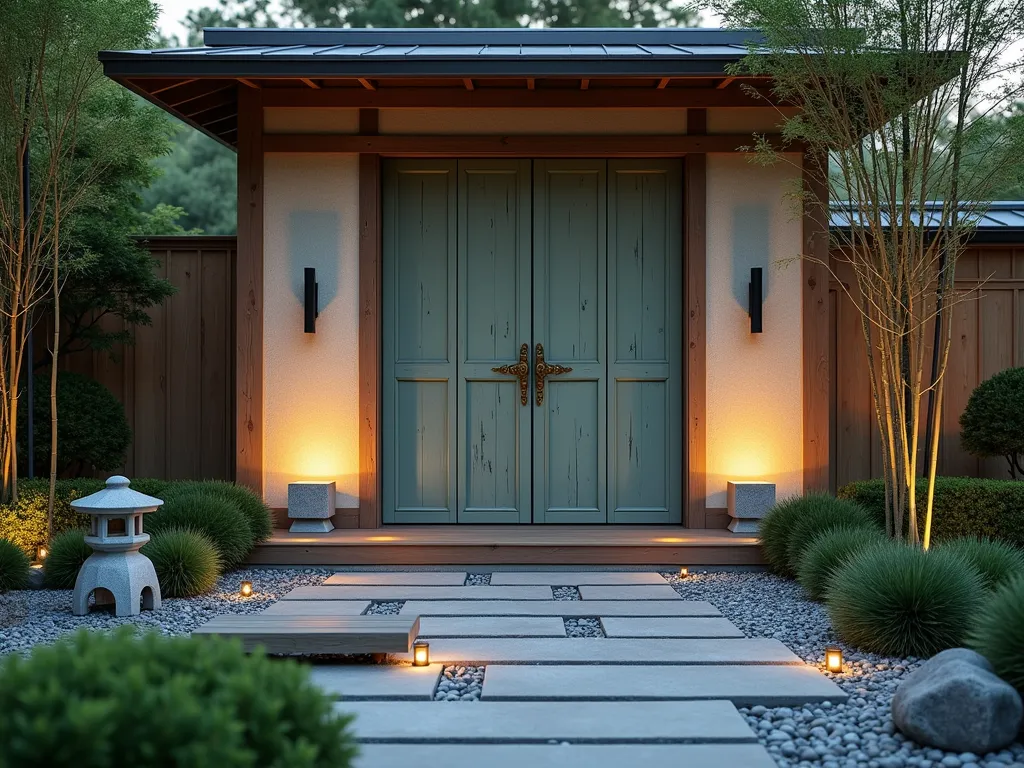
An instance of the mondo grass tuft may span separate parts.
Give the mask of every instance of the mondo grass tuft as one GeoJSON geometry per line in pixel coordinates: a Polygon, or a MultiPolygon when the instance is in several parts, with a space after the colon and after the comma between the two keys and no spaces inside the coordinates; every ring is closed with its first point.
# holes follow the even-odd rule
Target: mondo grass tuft
{"type": "Polygon", "coordinates": [[[813,497],[790,497],[778,501],[766,514],[759,527],[759,534],[764,555],[772,570],[780,575],[791,577],[795,575],[790,569],[787,556],[788,536],[797,518],[806,511],[808,500],[813,497]]]}
{"type": "Polygon", "coordinates": [[[195,488],[174,495],[156,512],[146,516],[146,529],[152,534],[157,534],[172,528],[185,528],[200,532],[209,538],[216,549],[223,569],[235,568],[245,561],[254,544],[253,535],[243,515],[235,505],[222,496],[200,488],[195,488]]]}
{"type": "Polygon", "coordinates": [[[797,571],[797,579],[810,598],[817,601],[823,600],[828,586],[837,568],[858,552],[867,547],[885,540],[882,532],[873,528],[856,527],[850,528],[837,527],[828,529],[814,538],[805,551],[797,571]]]}
{"type": "Polygon", "coordinates": [[[141,550],[153,563],[163,597],[190,597],[206,593],[213,588],[220,574],[220,560],[216,548],[207,536],[193,529],[169,528],[153,535],[152,539],[141,550]]]}
{"type": "Polygon", "coordinates": [[[980,572],[958,555],[940,550],[928,552],[891,540],[883,540],[854,554],[836,570],[825,593],[827,609],[836,633],[845,641],[861,650],[897,657],[915,656],[929,657],[942,650],[962,645],[966,634],[982,605],[986,593],[980,572]]]}
{"type": "Polygon", "coordinates": [[[1024,576],[1024,550],[1002,541],[969,537],[965,537],[940,544],[937,549],[959,555],[980,570],[986,589],[994,590],[1019,576],[1024,576]]]}
{"type": "Polygon", "coordinates": [[[988,659],[998,676],[1012,685],[1024,696],[1024,575],[1011,580],[996,590],[986,602],[976,623],[970,634],[969,645],[988,659]]]}
{"type": "Polygon", "coordinates": [[[83,563],[92,553],[92,549],[84,542],[86,531],[82,529],[72,529],[57,535],[53,540],[49,548],[49,552],[43,564],[43,581],[45,586],[52,589],[72,589],[75,585],[77,577],[83,563]]]}
{"type": "Polygon", "coordinates": [[[0,539],[0,593],[12,590],[24,589],[28,586],[30,569],[31,564],[29,558],[21,548],[12,542],[5,539],[0,539]]]}
{"type": "Polygon", "coordinates": [[[253,536],[254,543],[260,543],[269,539],[274,529],[270,510],[260,497],[247,487],[228,482],[215,480],[188,481],[173,483],[166,491],[166,499],[171,499],[178,495],[200,490],[221,498],[233,504],[242,514],[253,536]]]}
{"type": "Polygon", "coordinates": [[[806,497],[807,502],[803,507],[803,513],[796,516],[788,533],[786,551],[789,572],[795,575],[798,571],[803,554],[813,540],[823,532],[840,528],[860,528],[882,532],[868,512],[855,502],[837,498],[824,494],[813,494],[806,497]]]}

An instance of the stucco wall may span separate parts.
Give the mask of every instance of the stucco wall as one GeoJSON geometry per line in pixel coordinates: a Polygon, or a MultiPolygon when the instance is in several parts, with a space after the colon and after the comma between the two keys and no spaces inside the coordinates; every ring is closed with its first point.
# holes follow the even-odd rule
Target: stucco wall
{"type": "Polygon", "coordinates": [[[358,160],[356,155],[268,154],[265,160],[264,183],[264,482],[266,501],[273,507],[287,507],[287,483],[298,480],[336,480],[338,508],[358,507],[358,160]],[[303,333],[303,267],[317,268],[320,312],[315,334],[303,333]]]}
{"type": "Polygon", "coordinates": [[[802,222],[789,195],[800,171],[787,163],[765,168],[751,163],[745,156],[718,154],[708,156],[707,207],[707,505],[712,508],[726,507],[726,481],[760,479],[776,482],[779,497],[802,491],[802,348],[800,270],[799,256],[802,244],[802,222]],[[763,334],[749,333],[748,290],[750,267],[764,267],[763,334]]]}

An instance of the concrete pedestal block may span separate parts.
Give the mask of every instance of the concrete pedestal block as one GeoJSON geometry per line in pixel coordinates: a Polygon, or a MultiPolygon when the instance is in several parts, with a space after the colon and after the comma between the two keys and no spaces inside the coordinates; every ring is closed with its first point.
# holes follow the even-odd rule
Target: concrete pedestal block
{"type": "Polygon", "coordinates": [[[304,482],[290,483],[288,487],[288,515],[293,522],[289,531],[299,533],[325,533],[335,529],[331,519],[335,512],[336,486],[334,481],[328,482],[304,482]]]}
{"type": "Polygon", "coordinates": [[[728,514],[732,519],[728,527],[731,532],[742,533],[758,533],[760,521],[775,503],[776,488],[774,483],[751,481],[728,481],[727,486],[727,504],[728,514]]]}
{"type": "Polygon", "coordinates": [[[86,615],[89,610],[89,595],[95,591],[96,606],[114,604],[116,617],[138,615],[142,609],[157,610],[161,607],[161,593],[154,567],[149,559],[137,551],[121,552],[96,551],[86,560],[78,574],[73,595],[73,615],[86,615]]]}

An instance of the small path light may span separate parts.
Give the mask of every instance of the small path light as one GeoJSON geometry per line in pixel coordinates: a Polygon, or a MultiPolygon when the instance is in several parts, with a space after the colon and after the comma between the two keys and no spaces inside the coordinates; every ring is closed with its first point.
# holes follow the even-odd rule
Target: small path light
{"type": "Polygon", "coordinates": [[[429,666],[429,642],[422,640],[415,640],[413,647],[413,666],[418,667],[422,667],[429,666]]]}
{"type": "Polygon", "coordinates": [[[827,671],[835,673],[842,673],[843,669],[843,654],[841,649],[835,646],[830,646],[825,649],[825,661],[827,671]]]}
{"type": "Polygon", "coordinates": [[[680,568],[679,574],[679,578],[686,578],[689,574],[689,568],[684,566],[680,568]]]}
{"type": "Polygon", "coordinates": [[[253,585],[251,581],[242,581],[240,588],[240,595],[246,598],[251,597],[253,593],[253,585]]]}
{"type": "Polygon", "coordinates": [[[37,547],[36,554],[36,562],[42,563],[47,558],[48,554],[48,550],[45,546],[41,546],[37,547]]]}

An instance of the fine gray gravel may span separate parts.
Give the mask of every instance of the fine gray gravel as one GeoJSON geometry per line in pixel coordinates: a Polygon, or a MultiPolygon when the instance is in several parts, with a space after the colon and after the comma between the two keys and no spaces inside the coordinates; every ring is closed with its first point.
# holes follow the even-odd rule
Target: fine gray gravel
{"type": "Polygon", "coordinates": [[[606,636],[601,625],[599,618],[586,617],[574,618],[567,618],[563,618],[565,629],[567,636],[576,638],[583,637],[602,638],[606,636]]]}
{"type": "Polygon", "coordinates": [[[485,666],[445,666],[434,695],[434,701],[480,701],[485,670],[485,666]]]}
{"type": "Polygon", "coordinates": [[[376,601],[371,603],[364,613],[364,615],[395,615],[399,614],[406,601],[376,601]]]}
{"type": "Polygon", "coordinates": [[[552,591],[553,599],[557,601],[579,601],[583,599],[577,587],[573,586],[552,586],[552,591]]]}
{"type": "Polygon", "coordinates": [[[740,710],[759,738],[782,768],[820,766],[824,768],[971,768],[1024,768],[1024,745],[1018,742],[1002,752],[984,755],[956,754],[922,747],[902,736],[892,724],[891,701],[899,682],[922,662],[917,658],[888,658],[855,650],[837,641],[823,605],[807,600],[798,584],[761,572],[693,573],[682,580],[674,573],[662,573],[684,599],[708,600],[749,637],[777,638],[810,664],[815,665],[851,696],[847,703],[773,708],[759,706],[740,710]],[[832,674],[824,670],[824,647],[835,643],[844,649],[844,673],[832,674]]]}
{"type": "Polygon", "coordinates": [[[468,573],[464,585],[467,586],[488,586],[491,582],[491,573],[468,573]]]}

